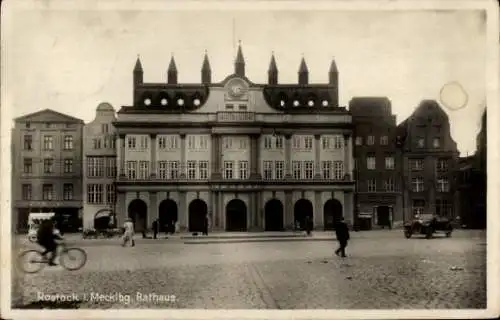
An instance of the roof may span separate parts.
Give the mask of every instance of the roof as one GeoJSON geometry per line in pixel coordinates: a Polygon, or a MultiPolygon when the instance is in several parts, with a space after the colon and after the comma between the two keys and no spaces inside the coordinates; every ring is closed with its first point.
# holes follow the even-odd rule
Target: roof
{"type": "Polygon", "coordinates": [[[96,111],[110,111],[114,112],[115,111],[112,105],[106,102],[101,102],[96,109],[96,111]]]}
{"type": "Polygon", "coordinates": [[[55,111],[51,109],[45,109],[36,112],[19,117],[14,119],[15,122],[61,122],[80,123],[84,124],[84,121],[78,118],[74,117],[55,111]]]}

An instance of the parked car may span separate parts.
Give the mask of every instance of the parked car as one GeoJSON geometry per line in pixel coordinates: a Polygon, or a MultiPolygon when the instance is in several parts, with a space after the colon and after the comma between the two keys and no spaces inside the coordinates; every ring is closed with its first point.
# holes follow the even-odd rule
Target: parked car
{"type": "Polygon", "coordinates": [[[433,234],[437,232],[444,232],[446,237],[450,237],[453,231],[453,227],[452,220],[446,217],[439,216],[432,214],[419,214],[412,220],[404,225],[404,234],[406,238],[410,238],[414,234],[419,234],[424,235],[428,239],[432,238],[433,234]]]}

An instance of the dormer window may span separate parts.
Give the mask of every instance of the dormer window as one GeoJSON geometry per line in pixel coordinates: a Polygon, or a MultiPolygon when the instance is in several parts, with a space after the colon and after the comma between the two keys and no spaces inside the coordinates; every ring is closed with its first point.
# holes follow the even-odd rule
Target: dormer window
{"type": "Polygon", "coordinates": [[[151,99],[150,98],[146,98],[144,101],[144,104],[147,106],[151,105],[151,99]]]}
{"type": "Polygon", "coordinates": [[[183,106],[184,104],[184,100],[181,98],[177,100],[177,104],[180,106],[183,106]]]}
{"type": "Polygon", "coordinates": [[[325,107],[329,106],[328,105],[328,101],[327,100],[323,100],[322,102],[322,106],[325,107]]]}
{"type": "Polygon", "coordinates": [[[194,103],[195,106],[199,106],[201,102],[200,99],[194,99],[193,103],[194,103]]]}
{"type": "Polygon", "coordinates": [[[308,106],[311,107],[315,106],[314,105],[314,101],[313,100],[309,100],[308,102],[308,106]]]}
{"type": "Polygon", "coordinates": [[[164,99],[161,99],[161,104],[162,106],[166,106],[168,104],[168,100],[166,98],[162,98],[164,99]]]}
{"type": "Polygon", "coordinates": [[[283,107],[285,106],[285,101],[283,100],[280,101],[280,106],[283,107]]]}
{"type": "Polygon", "coordinates": [[[296,99],[293,103],[294,106],[297,107],[300,105],[299,101],[297,100],[296,99]]]}

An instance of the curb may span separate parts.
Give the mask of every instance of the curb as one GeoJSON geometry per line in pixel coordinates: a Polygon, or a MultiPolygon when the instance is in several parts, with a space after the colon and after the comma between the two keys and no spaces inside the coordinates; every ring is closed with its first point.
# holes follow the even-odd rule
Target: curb
{"type": "Polygon", "coordinates": [[[182,243],[191,245],[194,244],[222,244],[243,243],[247,243],[280,242],[293,242],[316,241],[336,241],[336,238],[300,238],[295,238],[259,238],[253,239],[249,238],[245,239],[231,239],[223,240],[191,241],[185,241],[182,243]]]}

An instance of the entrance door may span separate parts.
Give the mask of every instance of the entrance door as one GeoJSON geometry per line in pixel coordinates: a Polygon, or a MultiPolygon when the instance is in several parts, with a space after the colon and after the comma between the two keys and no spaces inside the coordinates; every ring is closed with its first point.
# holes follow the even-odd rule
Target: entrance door
{"type": "Polygon", "coordinates": [[[165,199],[160,203],[159,207],[159,211],[158,232],[165,232],[172,231],[172,228],[178,220],[178,209],[177,205],[175,201],[171,199],[165,199]]]}
{"type": "Polygon", "coordinates": [[[284,224],[283,217],[283,206],[280,200],[276,199],[271,199],[266,203],[265,208],[265,231],[283,231],[284,224]]]}
{"type": "Polygon", "coordinates": [[[128,217],[132,219],[134,226],[136,232],[140,232],[147,229],[147,204],[143,200],[139,199],[135,199],[129,204],[128,209],[128,217]]]}
{"type": "Polygon", "coordinates": [[[206,216],[208,212],[208,207],[204,200],[199,199],[195,199],[190,203],[188,208],[189,214],[188,228],[190,232],[203,232],[205,226],[206,216]]]}
{"type": "Polygon", "coordinates": [[[246,204],[242,200],[238,199],[232,199],[226,206],[226,231],[247,231],[247,211],[246,204]]]}
{"type": "Polygon", "coordinates": [[[329,199],[324,205],[324,229],[327,230],[335,230],[335,225],[336,227],[337,222],[341,221],[343,214],[342,205],[339,200],[335,199],[329,199]]]}
{"type": "Polygon", "coordinates": [[[390,226],[390,208],[387,206],[378,206],[376,210],[377,218],[377,224],[380,226],[390,226]]]}
{"type": "Polygon", "coordinates": [[[300,199],[295,203],[294,208],[294,219],[295,223],[299,223],[301,230],[305,230],[306,217],[309,217],[313,222],[313,206],[311,202],[309,200],[305,199],[300,199]]]}

